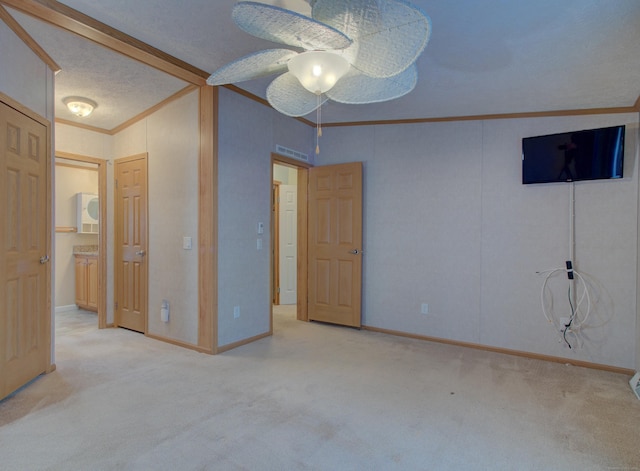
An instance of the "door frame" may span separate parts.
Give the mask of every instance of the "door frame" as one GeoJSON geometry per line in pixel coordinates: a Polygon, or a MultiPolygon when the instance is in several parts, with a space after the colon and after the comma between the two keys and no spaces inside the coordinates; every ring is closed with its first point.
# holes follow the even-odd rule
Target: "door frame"
{"type": "Polygon", "coordinates": [[[132,155],[114,160],[113,184],[114,206],[114,298],[114,326],[119,328],[118,321],[118,309],[115,305],[118,300],[119,272],[117,268],[121,258],[121,251],[118,244],[118,238],[119,228],[117,226],[119,206],[118,205],[118,187],[116,183],[118,173],[116,165],[142,159],[147,170],[145,173],[147,180],[145,183],[145,189],[146,193],[145,198],[146,225],[145,230],[146,253],[143,266],[144,274],[146,281],[145,286],[145,290],[141,295],[144,299],[145,310],[143,331],[141,332],[144,336],[148,336],[148,329],[149,307],[148,299],[149,287],[149,272],[148,268],[149,252],[149,208],[148,185],[148,152],[132,155]]]}
{"type": "MultiPolygon", "coordinates": [[[[297,179],[298,188],[297,235],[298,240],[297,253],[297,299],[296,320],[308,321],[308,309],[307,305],[308,295],[308,282],[307,277],[308,269],[307,265],[308,261],[307,250],[307,219],[308,169],[314,166],[309,163],[296,160],[277,153],[271,153],[270,186],[273,187],[273,165],[276,164],[291,167],[297,169],[298,178],[297,179]]],[[[273,292],[274,283],[273,276],[274,256],[271,250],[270,263],[270,292],[273,292]]],[[[273,335],[273,303],[270,303],[270,327],[269,332],[273,335]]],[[[274,219],[272,213],[270,220],[271,234],[274,233],[274,219]]]]}
{"type": "Polygon", "coordinates": [[[78,162],[97,164],[98,179],[99,217],[98,252],[98,328],[103,329],[107,327],[107,315],[106,302],[107,296],[106,291],[107,269],[107,232],[108,228],[107,221],[107,207],[106,203],[107,197],[107,161],[103,159],[75,154],[61,151],[55,151],[55,157],[57,157],[78,162]]]}
{"type": "Polygon", "coordinates": [[[279,215],[279,198],[281,181],[273,181],[272,186],[272,240],[271,242],[272,248],[271,256],[273,261],[271,270],[273,283],[272,284],[272,304],[276,305],[280,305],[280,286],[279,279],[280,275],[279,264],[279,242],[280,230],[279,226],[280,222],[279,215]]]}

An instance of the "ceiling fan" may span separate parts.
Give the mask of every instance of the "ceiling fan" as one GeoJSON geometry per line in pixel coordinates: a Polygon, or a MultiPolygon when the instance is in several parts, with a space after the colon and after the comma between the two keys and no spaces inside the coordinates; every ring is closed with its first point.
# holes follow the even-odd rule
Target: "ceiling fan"
{"type": "Polygon", "coordinates": [[[218,69],[207,80],[208,85],[224,85],[279,74],[266,89],[267,100],[278,111],[289,116],[303,116],[317,109],[329,99],[340,103],[361,104],[380,102],[398,98],[412,91],[417,82],[417,70],[415,62],[426,46],[431,32],[431,19],[415,6],[403,0],[308,0],[311,6],[311,17],[276,6],[252,1],[239,1],[233,8],[232,17],[237,26],[251,35],[300,49],[268,49],[244,56],[218,69]]]}

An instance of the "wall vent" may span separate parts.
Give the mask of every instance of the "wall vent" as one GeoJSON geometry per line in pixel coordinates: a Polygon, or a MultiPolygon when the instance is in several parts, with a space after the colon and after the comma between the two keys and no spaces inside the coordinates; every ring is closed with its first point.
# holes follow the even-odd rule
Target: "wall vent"
{"type": "Polygon", "coordinates": [[[276,152],[282,155],[294,158],[295,159],[307,162],[309,162],[309,156],[303,153],[280,145],[276,145],[276,152]]]}

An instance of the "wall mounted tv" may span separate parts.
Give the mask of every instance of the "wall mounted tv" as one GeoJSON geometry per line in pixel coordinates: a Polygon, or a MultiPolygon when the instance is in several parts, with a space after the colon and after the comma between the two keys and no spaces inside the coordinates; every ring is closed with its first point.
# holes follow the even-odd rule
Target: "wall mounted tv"
{"type": "Polygon", "coordinates": [[[546,183],[619,178],[623,178],[623,170],[625,125],[612,127],[522,138],[522,184],[546,183]]]}

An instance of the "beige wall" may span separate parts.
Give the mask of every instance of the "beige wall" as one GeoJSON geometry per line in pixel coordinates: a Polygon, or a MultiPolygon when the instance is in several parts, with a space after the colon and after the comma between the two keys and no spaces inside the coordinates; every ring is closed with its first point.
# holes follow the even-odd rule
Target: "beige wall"
{"type": "Polygon", "coordinates": [[[282,165],[274,164],[273,173],[273,178],[274,180],[286,185],[297,185],[297,169],[282,165]]]}
{"type": "Polygon", "coordinates": [[[42,62],[4,22],[0,21],[0,66],[0,91],[42,116],[53,122],[53,74],[46,64],[42,62]]]}
{"type": "Polygon", "coordinates": [[[114,305],[113,270],[113,199],[114,191],[113,160],[120,158],[148,152],[149,237],[147,261],[149,265],[149,333],[193,344],[197,344],[197,219],[199,134],[198,113],[198,92],[196,91],[174,102],[113,136],[93,132],[70,126],[57,125],[57,150],[108,159],[107,172],[107,323],[113,322],[114,305]],[[170,322],[166,324],[160,321],[160,304],[163,299],[168,299],[171,309],[170,322]],[[192,237],[192,250],[183,250],[183,237],[192,237]]]}
{"type": "Polygon", "coordinates": [[[55,123],[56,143],[56,151],[61,151],[83,156],[92,157],[107,160],[111,159],[113,153],[112,146],[112,142],[113,138],[109,135],[59,123],[55,123]]]}
{"type": "Polygon", "coordinates": [[[268,228],[271,215],[271,154],[278,144],[312,155],[315,147],[314,135],[315,129],[283,115],[267,107],[225,89],[220,89],[219,153],[219,184],[218,257],[218,343],[222,346],[268,332],[271,300],[270,285],[270,256],[271,238],[267,228],[261,237],[257,233],[257,223],[262,222],[268,228]],[[234,318],[234,306],[240,306],[240,317],[234,318]],[[257,250],[257,238],[262,238],[262,250],[257,250]]]}
{"type": "Polygon", "coordinates": [[[149,236],[147,261],[149,273],[149,318],[148,329],[149,333],[193,344],[197,344],[198,298],[198,254],[197,247],[199,126],[198,109],[198,92],[196,91],[167,105],[160,110],[114,136],[113,145],[113,155],[115,159],[148,152],[148,184],[149,236]],[[170,321],[164,324],[160,318],[160,308],[163,298],[170,302],[170,321]],[[183,237],[192,237],[192,250],[183,249],[183,237]]]}
{"type": "MultiPolygon", "coordinates": [[[[365,177],[363,324],[386,329],[629,368],[636,367],[638,270],[638,114],[608,115],[337,128],[325,128],[320,164],[363,160],[365,177]],[[580,347],[569,350],[542,315],[540,293],[543,278],[535,272],[563,266],[569,251],[569,184],[521,185],[521,137],[608,126],[626,124],[625,177],[620,180],[575,183],[575,267],[588,277],[594,307],[580,347]],[[429,315],[420,314],[420,303],[429,303],[429,315]]],[[[566,299],[566,281],[561,277],[552,283],[559,300],[566,299]]],[[[557,308],[569,310],[568,304],[558,300],[557,308]]]]}

